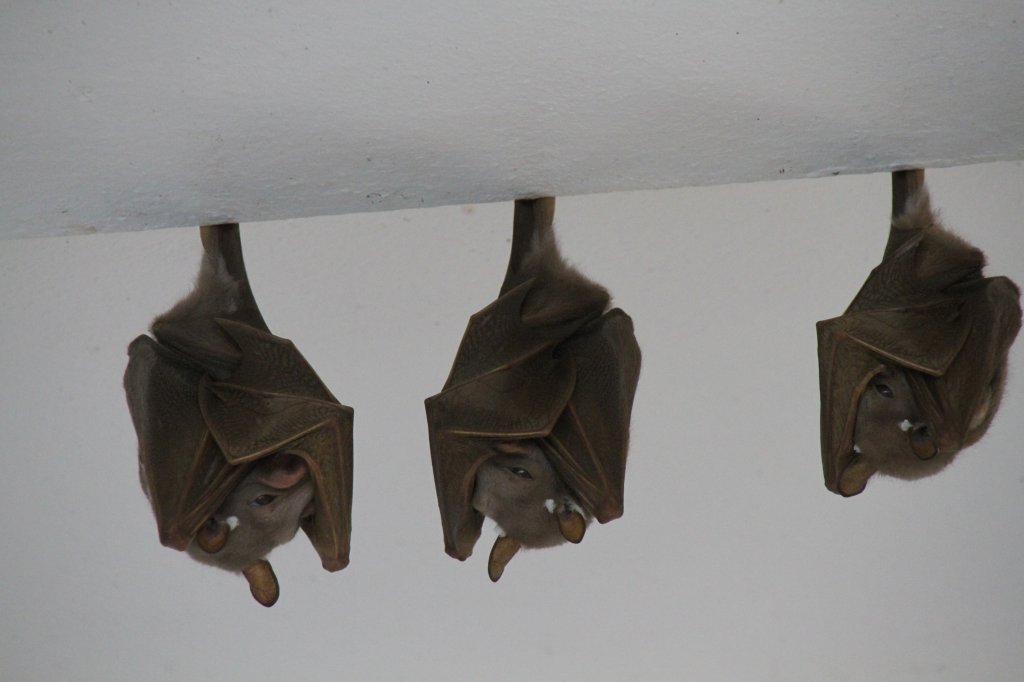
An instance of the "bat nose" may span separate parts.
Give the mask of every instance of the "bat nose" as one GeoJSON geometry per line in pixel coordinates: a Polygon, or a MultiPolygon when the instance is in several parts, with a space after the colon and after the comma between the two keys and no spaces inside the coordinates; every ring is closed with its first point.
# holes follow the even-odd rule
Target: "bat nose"
{"type": "Polygon", "coordinates": [[[925,460],[931,459],[938,453],[939,448],[926,423],[917,422],[912,426],[909,432],[911,448],[914,454],[918,459],[925,460]]]}
{"type": "Polygon", "coordinates": [[[911,446],[914,453],[919,459],[926,460],[930,459],[940,452],[954,452],[960,449],[962,440],[957,432],[947,429],[935,435],[925,422],[917,422],[911,427],[910,434],[911,446]]]}

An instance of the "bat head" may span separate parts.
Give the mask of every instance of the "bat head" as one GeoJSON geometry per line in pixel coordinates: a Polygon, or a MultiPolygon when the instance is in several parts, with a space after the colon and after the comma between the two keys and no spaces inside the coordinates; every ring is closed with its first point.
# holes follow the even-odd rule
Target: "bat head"
{"type": "Polygon", "coordinates": [[[579,543],[592,516],[582,510],[565,484],[558,476],[536,439],[502,442],[494,446],[496,454],[481,464],[476,474],[472,505],[480,513],[495,521],[506,536],[514,540],[524,547],[537,548],[556,546],[566,541],[579,543]]]}
{"type": "Polygon", "coordinates": [[[857,470],[873,469],[883,474],[909,480],[934,474],[949,464],[962,445],[960,434],[948,429],[939,433],[933,420],[928,419],[915,396],[907,375],[907,370],[887,366],[869,381],[859,401],[853,437],[853,451],[859,466],[845,475],[847,490],[857,486],[853,478],[857,470]]]}
{"type": "Polygon", "coordinates": [[[472,505],[477,512],[496,521],[500,530],[489,557],[488,573],[493,583],[498,581],[508,563],[521,547],[538,548],[555,546],[566,541],[577,543],[581,541],[593,516],[582,509],[575,499],[571,490],[559,476],[543,450],[541,439],[497,442],[493,447],[495,454],[481,463],[474,478],[472,505]]]}
{"type": "Polygon", "coordinates": [[[313,515],[314,488],[305,461],[295,454],[279,453],[259,461],[230,493],[223,503],[198,532],[188,546],[186,551],[197,561],[232,571],[243,571],[261,560],[275,547],[291,540],[296,534],[303,519],[313,515]]]}

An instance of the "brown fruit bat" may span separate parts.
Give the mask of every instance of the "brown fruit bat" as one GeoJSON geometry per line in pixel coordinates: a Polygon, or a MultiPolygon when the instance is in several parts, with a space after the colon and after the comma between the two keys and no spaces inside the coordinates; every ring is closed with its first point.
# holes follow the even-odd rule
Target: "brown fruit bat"
{"type": "Polygon", "coordinates": [[[842,317],[817,322],[821,408],[821,443],[825,485],[831,491],[848,497],[861,493],[875,472],[911,480],[934,474],[948,465],[960,450],[979,441],[998,410],[1004,387],[1008,352],[1021,326],[1018,287],[1007,278],[982,276],[985,259],[981,251],[945,229],[932,211],[922,170],[893,173],[893,218],[882,262],[872,272],[842,317]]]}
{"type": "Polygon", "coordinates": [[[433,468],[446,552],[461,561],[469,557],[479,536],[484,515],[493,519],[501,529],[490,556],[488,573],[497,582],[510,558],[522,547],[549,547],[566,541],[579,542],[592,518],[604,523],[621,516],[631,410],[642,360],[630,317],[618,309],[608,310],[610,294],[566,264],[559,254],[552,228],[554,198],[516,201],[510,262],[497,300],[471,317],[443,391],[425,400],[433,468]]]}
{"type": "Polygon", "coordinates": [[[152,323],[152,336],[140,335],[130,344],[124,382],[129,410],[138,436],[140,480],[155,514],[161,544],[186,552],[198,561],[245,575],[256,600],[267,607],[276,602],[280,587],[266,556],[274,547],[290,540],[302,526],[329,572],[348,565],[351,511],[353,410],[335,399],[290,341],[270,334],[256,304],[245,272],[238,224],[200,227],[204,253],[194,291],[152,323]]]}

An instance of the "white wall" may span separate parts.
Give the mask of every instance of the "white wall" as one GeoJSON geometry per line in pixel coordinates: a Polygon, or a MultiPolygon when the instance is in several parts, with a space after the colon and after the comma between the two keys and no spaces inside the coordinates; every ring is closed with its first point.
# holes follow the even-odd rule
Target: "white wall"
{"type": "MultiPolygon", "coordinates": [[[[136,444],[120,385],[127,343],[189,287],[201,251],[195,228],[83,237],[6,241],[0,249],[0,424],[8,468],[0,504],[0,680],[522,680],[526,679],[647,680],[1009,680],[1024,668],[1024,531],[1024,382],[1018,341],[1005,402],[988,436],[937,477],[914,483],[876,478],[857,499],[839,499],[823,487],[818,444],[818,389],[814,321],[840,314],[879,257],[887,234],[889,178],[877,175],[560,199],[555,222],[566,254],[611,290],[634,319],[645,360],[635,408],[624,518],[590,530],[582,545],[521,554],[496,586],[485,577],[490,523],[474,556],[462,564],[445,556],[434,492],[422,400],[442,386],[468,316],[492,299],[504,273],[512,215],[510,203],[393,212],[243,226],[246,255],[256,296],[273,331],[293,339],[338,398],[356,408],[353,564],[328,575],[303,535],[271,555],[283,588],[280,602],[269,611],[255,604],[240,577],[202,566],[161,545],[136,476],[136,444]]],[[[991,271],[1024,282],[1024,165],[1003,163],[928,172],[933,194],[948,223],[989,253],[991,271]]]]}
{"type": "Polygon", "coordinates": [[[538,194],[568,195],[878,171],[913,165],[932,167],[1024,158],[1024,5],[1018,0],[864,0],[858,3],[772,0],[552,3],[541,0],[338,3],[330,0],[196,2],[192,0],[4,2],[0,20],[0,237],[130,230],[232,220],[245,222],[389,209],[497,201],[538,194]]]}

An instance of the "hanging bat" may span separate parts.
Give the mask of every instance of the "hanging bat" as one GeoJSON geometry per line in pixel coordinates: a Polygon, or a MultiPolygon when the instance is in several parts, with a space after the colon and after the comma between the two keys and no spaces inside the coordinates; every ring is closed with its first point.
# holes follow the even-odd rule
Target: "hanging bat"
{"type": "Polygon", "coordinates": [[[185,551],[197,561],[244,574],[257,601],[271,607],[279,596],[278,582],[266,555],[275,547],[292,539],[301,525],[328,571],[338,571],[348,565],[351,511],[353,410],[335,399],[290,341],[270,334],[257,306],[245,272],[238,224],[200,227],[204,253],[194,290],[151,324],[152,336],[141,335],[130,344],[124,382],[129,409],[139,440],[139,468],[142,487],[153,508],[162,545],[185,551]]]}
{"type": "Polygon", "coordinates": [[[642,361],[630,318],[620,309],[609,310],[609,293],[565,263],[559,253],[552,228],[554,198],[516,201],[512,248],[507,272],[497,300],[471,317],[443,391],[425,400],[434,476],[447,554],[462,561],[470,555],[481,531],[483,516],[491,517],[501,528],[489,558],[489,577],[497,582],[510,558],[522,547],[549,547],[568,541],[578,544],[592,518],[604,523],[621,516],[631,410],[642,361]]]}
{"type": "Polygon", "coordinates": [[[1006,277],[983,277],[984,253],[945,229],[932,212],[922,170],[893,173],[893,220],[881,264],[874,269],[842,317],[817,322],[821,408],[821,446],[826,488],[847,497],[861,493],[874,473],[911,480],[935,474],[949,464],[960,450],[977,442],[987,430],[999,406],[1004,387],[1008,352],[1022,324],[1018,287],[1006,277]]]}

